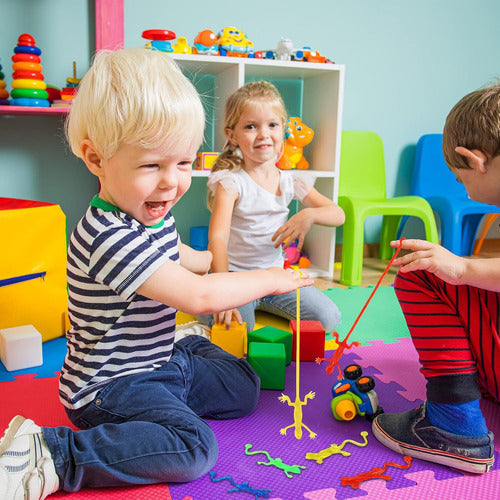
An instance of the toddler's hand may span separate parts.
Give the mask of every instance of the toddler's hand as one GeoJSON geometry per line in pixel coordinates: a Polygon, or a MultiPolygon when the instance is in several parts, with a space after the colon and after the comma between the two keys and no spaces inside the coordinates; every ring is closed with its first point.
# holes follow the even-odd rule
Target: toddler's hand
{"type": "Polygon", "coordinates": [[[242,324],[242,318],[240,313],[238,309],[230,309],[232,310],[223,311],[213,314],[214,319],[214,323],[225,324],[226,329],[230,329],[231,322],[232,320],[236,321],[240,324],[242,324]]]}
{"type": "Polygon", "coordinates": [[[274,267],[267,270],[272,273],[276,284],[276,288],[272,295],[277,295],[287,293],[295,290],[298,288],[313,285],[313,280],[308,275],[290,268],[285,270],[285,269],[274,267]]]}

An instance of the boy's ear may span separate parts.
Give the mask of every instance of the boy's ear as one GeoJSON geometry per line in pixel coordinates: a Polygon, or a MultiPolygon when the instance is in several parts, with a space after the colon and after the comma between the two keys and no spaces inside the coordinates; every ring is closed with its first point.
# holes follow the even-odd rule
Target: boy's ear
{"type": "Polygon", "coordinates": [[[471,150],[461,146],[455,147],[455,152],[465,158],[470,167],[480,172],[486,172],[486,164],[489,158],[482,151],[475,149],[471,150]]]}
{"type": "Polygon", "coordinates": [[[88,168],[93,174],[99,177],[102,173],[101,162],[102,159],[101,156],[93,144],[89,139],[84,139],[80,146],[82,157],[88,168]]]}

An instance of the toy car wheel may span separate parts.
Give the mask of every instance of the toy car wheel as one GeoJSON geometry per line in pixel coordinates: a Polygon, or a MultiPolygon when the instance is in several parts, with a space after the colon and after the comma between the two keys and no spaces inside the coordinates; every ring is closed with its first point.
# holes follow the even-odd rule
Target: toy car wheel
{"type": "Polygon", "coordinates": [[[375,388],[375,383],[372,377],[370,376],[362,376],[355,382],[358,390],[363,393],[366,393],[375,388]]]}
{"type": "Polygon", "coordinates": [[[355,380],[362,376],[362,369],[360,365],[356,364],[352,364],[347,366],[344,370],[344,375],[346,379],[351,380],[355,380]]]}

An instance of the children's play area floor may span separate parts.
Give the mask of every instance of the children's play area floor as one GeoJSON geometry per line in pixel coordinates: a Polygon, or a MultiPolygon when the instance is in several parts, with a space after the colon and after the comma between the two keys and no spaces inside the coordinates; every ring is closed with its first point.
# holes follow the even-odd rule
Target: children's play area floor
{"type": "MultiPolygon", "coordinates": [[[[489,427],[495,435],[495,467],[491,472],[479,476],[466,474],[416,459],[408,466],[403,457],[382,446],[372,435],[370,423],[359,415],[348,423],[334,420],[330,407],[331,389],[337,379],[337,373],[326,374],[326,363],[300,362],[300,400],[312,390],[316,395],[302,407],[303,422],[317,435],[313,440],[305,429],[301,439],[295,439],[293,427],[283,436],[279,430],[294,423],[294,408],[280,401],[281,391],[262,390],[257,410],[248,417],[231,421],[209,421],[219,441],[219,457],[212,472],[191,483],[110,489],[84,490],[73,494],[59,493],[49,498],[125,500],[178,500],[255,499],[266,498],[270,500],[340,500],[361,497],[368,499],[441,500],[445,499],[476,500],[500,498],[500,405],[483,400],[481,404],[489,427]],[[345,485],[341,478],[350,478],[369,471],[378,467],[383,477],[345,485]],[[316,460],[306,458],[306,454],[319,452],[329,448],[337,453],[324,453],[324,458],[316,460]],[[366,430],[367,446],[361,446],[351,443],[363,444],[366,430]]],[[[422,402],[425,392],[425,381],[419,371],[419,362],[392,287],[379,287],[348,341],[360,341],[361,345],[346,351],[339,362],[342,368],[353,362],[361,365],[364,374],[373,376],[380,404],[387,413],[411,410],[422,402]]],[[[71,425],[58,401],[57,377],[65,352],[64,338],[44,343],[44,366],[28,370],[8,373],[0,364],[0,429],[4,429],[15,414],[22,414],[45,426],[71,425]]],[[[325,291],[339,306],[344,315],[338,331],[341,339],[345,337],[373,289],[369,287],[355,287],[347,289],[336,288],[325,291]]],[[[283,393],[293,401],[296,397],[296,366],[294,362],[286,368],[286,385],[283,393]]],[[[336,348],[335,340],[326,338],[326,357],[336,348]]],[[[258,320],[266,324],[270,318],[260,316],[258,320]]],[[[286,328],[286,324],[273,322],[273,326],[286,328]]]]}

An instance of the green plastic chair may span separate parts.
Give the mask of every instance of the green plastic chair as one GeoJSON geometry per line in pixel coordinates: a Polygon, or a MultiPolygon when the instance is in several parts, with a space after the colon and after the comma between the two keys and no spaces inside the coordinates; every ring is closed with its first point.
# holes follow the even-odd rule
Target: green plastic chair
{"type": "Polygon", "coordinates": [[[338,203],[344,210],[346,218],[343,228],[342,264],[340,284],[355,286],[361,285],[363,258],[364,234],[364,222],[367,217],[373,215],[383,215],[379,252],[379,259],[390,259],[394,250],[390,245],[390,241],[396,239],[401,218],[406,215],[420,218],[424,223],[426,239],[435,243],[439,243],[435,217],[429,204],[424,198],[417,196],[404,196],[387,198],[386,189],[386,177],[383,144],[379,134],[367,131],[344,131],[342,135],[339,180],[339,194],[338,203]]]}

